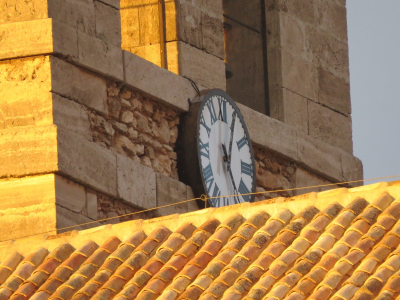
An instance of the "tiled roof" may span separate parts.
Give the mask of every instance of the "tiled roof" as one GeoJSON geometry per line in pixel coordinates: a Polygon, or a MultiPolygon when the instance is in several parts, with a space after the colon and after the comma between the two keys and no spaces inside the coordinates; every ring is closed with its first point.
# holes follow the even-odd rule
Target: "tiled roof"
{"type": "Polygon", "coordinates": [[[216,209],[211,208],[197,212],[143,221],[139,220],[57,235],[45,235],[0,243],[0,300],[69,300],[184,299],[214,300],[219,299],[257,299],[280,300],[326,299],[385,300],[400,298],[400,221],[400,182],[390,183],[381,183],[353,189],[340,189],[295,197],[289,202],[278,199],[272,204],[268,201],[233,206],[216,209]]]}

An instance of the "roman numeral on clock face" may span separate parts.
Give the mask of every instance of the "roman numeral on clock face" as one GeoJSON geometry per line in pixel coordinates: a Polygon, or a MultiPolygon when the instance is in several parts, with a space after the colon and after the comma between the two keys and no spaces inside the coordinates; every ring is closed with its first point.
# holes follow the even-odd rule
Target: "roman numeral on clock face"
{"type": "Polygon", "coordinates": [[[210,194],[211,188],[214,182],[214,177],[213,172],[211,166],[211,164],[210,164],[204,168],[203,169],[204,178],[206,185],[208,193],[209,194],[210,194]]]}
{"type": "Polygon", "coordinates": [[[217,118],[213,102],[212,100],[211,100],[207,102],[207,106],[210,113],[211,121],[211,125],[213,125],[217,120],[217,118]]]}
{"type": "Polygon", "coordinates": [[[239,186],[238,192],[243,195],[241,195],[246,202],[250,201],[251,195],[244,195],[242,194],[246,194],[250,193],[250,191],[247,187],[245,183],[244,183],[242,179],[241,180],[239,186]]]}
{"type": "Polygon", "coordinates": [[[227,101],[222,98],[218,97],[219,111],[218,119],[222,121],[223,122],[227,123],[227,101]]]}
{"type": "Polygon", "coordinates": [[[252,165],[245,162],[241,161],[241,173],[244,174],[249,175],[247,176],[252,176],[253,171],[252,170],[252,165]]]}
{"type": "Polygon", "coordinates": [[[201,155],[207,158],[208,160],[209,158],[209,143],[205,143],[205,144],[200,140],[202,139],[199,139],[200,147],[200,151],[201,155]]]}
{"type": "Polygon", "coordinates": [[[240,152],[241,148],[247,144],[247,141],[246,136],[243,136],[238,142],[237,140],[237,145],[240,152]]]}
{"type": "Polygon", "coordinates": [[[209,137],[211,129],[211,128],[207,126],[207,124],[206,123],[203,115],[201,115],[200,119],[200,123],[206,130],[209,137]]]}

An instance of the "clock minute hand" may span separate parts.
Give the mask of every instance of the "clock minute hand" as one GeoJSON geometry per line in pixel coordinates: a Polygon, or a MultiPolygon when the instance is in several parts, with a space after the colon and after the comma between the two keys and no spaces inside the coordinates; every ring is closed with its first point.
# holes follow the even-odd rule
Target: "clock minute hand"
{"type": "Polygon", "coordinates": [[[234,131],[236,116],[236,112],[233,112],[232,116],[232,120],[230,128],[231,132],[230,140],[229,144],[228,161],[228,168],[230,169],[231,160],[232,146],[234,131]]]}

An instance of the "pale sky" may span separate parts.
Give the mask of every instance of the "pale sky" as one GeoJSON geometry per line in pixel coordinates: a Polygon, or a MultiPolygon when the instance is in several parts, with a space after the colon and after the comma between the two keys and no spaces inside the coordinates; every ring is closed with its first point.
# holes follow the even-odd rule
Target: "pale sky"
{"type": "MultiPolygon", "coordinates": [[[[364,167],[364,179],[386,176],[400,175],[400,0],[347,0],[347,9],[348,31],[350,63],[350,77],[353,129],[354,155],[362,160],[364,167]]],[[[400,180],[399,178],[377,181],[387,181],[400,180]]],[[[370,181],[365,184],[373,183],[370,181]]]]}

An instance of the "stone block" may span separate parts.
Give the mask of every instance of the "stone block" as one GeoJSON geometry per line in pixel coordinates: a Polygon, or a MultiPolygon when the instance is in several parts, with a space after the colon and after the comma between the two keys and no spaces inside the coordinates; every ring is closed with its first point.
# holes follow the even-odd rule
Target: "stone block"
{"type": "Polygon", "coordinates": [[[94,1],[96,18],[95,16],[96,24],[96,37],[99,38],[108,44],[112,44],[121,47],[121,19],[119,10],[115,8],[98,1],[94,1]]]}
{"type": "Polygon", "coordinates": [[[76,30],[57,21],[52,19],[43,19],[24,22],[11,23],[0,25],[0,35],[2,38],[0,41],[0,59],[6,59],[55,53],[73,58],[77,58],[78,50],[76,30]]]}
{"type": "Polygon", "coordinates": [[[158,4],[154,2],[151,4],[147,4],[138,6],[139,14],[139,32],[140,44],[141,46],[154,44],[155,43],[160,43],[160,26],[159,17],[158,4]]]}
{"type": "Polygon", "coordinates": [[[84,186],[78,184],[59,175],[55,175],[55,184],[56,200],[56,204],[72,211],[79,213],[86,207],[86,195],[84,186]]]}
{"type": "MultiPolygon", "coordinates": [[[[169,41],[174,41],[179,40],[191,45],[197,48],[201,49],[203,48],[202,23],[202,14],[200,9],[194,6],[187,3],[183,3],[179,4],[176,4],[176,9],[179,10],[176,14],[178,18],[178,22],[174,28],[173,24],[168,24],[167,31],[177,31],[176,35],[177,39],[166,39],[169,41]]],[[[167,33],[167,37],[168,36],[174,35],[170,33],[167,33]]]]}
{"type": "Polygon", "coordinates": [[[315,26],[325,31],[337,39],[347,43],[347,14],[346,7],[340,4],[335,1],[314,0],[315,18],[315,26]]]}
{"type": "Polygon", "coordinates": [[[87,193],[86,196],[86,201],[87,205],[86,207],[87,211],[87,215],[90,219],[97,220],[97,215],[98,211],[97,206],[97,194],[91,193],[87,193]]]}
{"type": "Polygon", "coordinates": [[[296,57],[305,58],[304,50],[306,50],[305,45],[305,25],[299,20],[287,14],[283,13],[278,13],[280,14],[279,18],[280,24],[279,22],[280,29],[279,29],[281,49],[289,52],[296,57]]]}
{"type": "Polygon", "coordinates": [[[43,234],[45,231],[47,234],[56,233],[56,206],[54,203],[50,204],[41,204],[9,209],[5,209],[0,211],[1,216],[0,221],[0,240],[5,241],[3,240],[15,239],[27,236],[43,234]]]}
{"type": "Polygon", "coordinates": [[[113,7],[117,9],[120,9],[120,0],[96,0],[98,1],[113,7]]]}
{"type": "Polygon", "coordinates": [[[51,61],[52,91],[66,98],[72,99],[83,104],[88,107],[105,114],[107,113],[107,88],[106,81],[102,78],[55,57],[51,57],[51,61]]]}
{"type": "Polygon", "coordinates": [[[353,153],[352,132],[352,125],[351,118],[343,115],[321,105],[310,100],[308,104],[309,126],[309,135],[339,148],[349,153],[353,153]]]}
{"type": "Polygon", "coordinates": [[[171,42],[167,44],[168,66],[169,70],[174,70],[179,69],[179,75],[188,77],[207,88],[218,88],[226,90],[225,65],[224,61],[213,55],[204,52],[183,42],[171,42]],[[178,66],[170,64],[170,56],[178,58],[178,66]]]}
{"type": "Polygon", "coordinates": [[[46,0],[48,3],[48,11],[49,17],[54,19],[75,29],[86,33],[92,36],[95,36],[96,25],[95,16],[95,9],[94,5],[93,0],[46,0]]]}
{"type": "Polygon", "coordinates": [[[284,117],[283,122],[295,128],[300,132],[308,134],[308,110],[307,108],[308,104],[308,100],[301,96],[286,89],[283,89],[283,93],[284,117]]]}
{"type": "Polygon", "coordinates": [[[252,143],[276,152],[283,156],[295,161],[298,160],[297,137],[297,130],[263,114],[255,111],[243,105],[237,104],[240,110],[246,123],[252,143]]]}
{"type": "Polygon", "coordinates": [[[117,153],[117,163],[118,195],[127,203],[136,207],[148,209],[156,207],[156,176],[154,170],[117,153]]]}
{"type": "MultiPolygon", "coordinates": [[[[348,153],[344,152],[342,154],[341,160],[343,173],[344,181],[354,181],[361,180],[364,178],[363,173],[363,165],[360,159],[348,153]]],[[[357,182],[353,183],[348,184],[354,187],[363,185],[363,182],[357,182]]]]}
{"type": "Polygon", "coordinates": [[[161,58],[160,45],[158,42],[157,44],[130,48],[129,51],[139,56],[156,65],[160,67],[161,67],[161,58]]]}
{"type": "Polygon", "coordinates": [[[26,21],[48,18],[48,0],[17,1],[19,0],[7,1],[1,1],[0,6],[0,24],[15,22],[19,22],[26,21]]]}
{"type": "Polygon", "coordinates": [[[171,206],[159,209],[156,209],[158,213],[163,216],[178,213],[180,214],[188,212],[188,203],[177,204],[175,203],[187,200],[187,186],[183,183],[170,177],[157,173],[156,176],[156,183],[157,207],[168,205],[171,205],[171,206]]]}
{"type": "Polygon", "coordinates": [[[63,207],[57,205],[56,207],[57,229],[57,233],[61,233],[76,230],[83,230],[95,227],[101,226],[102,224],[86,217],[82,215],[69,210],[63,207]]]}
{"type": "Polygon", "coordinates": [[[125,82],[131,87],[137,89],[145,94],[145,95],[163,102],[183,111],[187,111],[189,106],[187,99],[196,97],[196,93],[188,80],[159,67],[144,59],[127,51],[123,51],[124,57],[124,62],[125,82]]]}
{"type": "MultiPolygon", "coordinates": [[[[223,0],[223,12],[226,17],[231,20],[235,20],[240,23],[245,25],[261,33],[262,27],[262,16],[261,1],[231,0],[223,0]]],[[[213,0],[202,0],[210,5],[213,0]]],[[[215,1],[217,3],[222,1],[215,1]]]]}
{"type": "Polygon", "coordinates": [[[304,0],[300,1],[296,0],[285,0],[284,2],[284,6],[281,7],[281,11],[284,11],[285,13],[293,18],[294,17],[301,21],[309,24],[310,25],[314,25],[315,17],[315,12],[314,14],[315,6],[315,1],[313,0],[304,0]]]}
{"type": "Polygon", "coordinates": [[[322,68],[318,68],[318,79],[319,85],[318,98],[318,102],[342,114],[347,115],[351,114],[350,89],[350,84],[343,79],[339,78],[331,73],[332,72],[327,71],[322,68]]]}
{"type": "Polygon", "coordinates": [[[202,39],[203,49],[207,52],[213,55],[222,59],[225,59],[224,38],[223,22],[222,22],[221,18],[215,18],[211,17],[206,14],[202,14],[202,39]]]}
{"type": "Polygon", "coordinates": [[[282,51],[282,83],[283,87],[292,91],[306,98],[316,101],[318,94],[318,74],[317,69],[314,65],[303,60],[297,56],[295,56],[286,51],[282,51]]]}
{"type": "Polygon", "coordinates": [[[235,101],[243,104],[257,111],[265,114],[266,110],[264,64],[262,63],[264,59],[263,50],[263,40],[261,35],[247,28],[228,19],[224,19],[231,27],[225,30],[226,40],[225,48],[226,54],[226,63],[232,68],[233,74],[232,78],[226,80],[227,92],[232,96],[235,101]]]}
{"type": "Polygon", "coordinates": [[[74,180],[74,181],[83,183],[99,191],[112,195],[117,195],[117,178],[116,155],[107,149],[86,140],[82,137],[78,135],[59,128],[58,131],[58,170],[60,174],[66,175],[74,180]]]}
{"type": "Polygon", "coordinates": [[[311,136],[300,134],[297,136],[298,156],[298,161],[301,165],[314,172],[334,182],[344,181],[341,162],[342,151],[311,136]]]}
{"type": "Polygon", "coordinates": [[[178,12],[180,5],[180,1],[166,1],[165,4],[165,27],[166,31],[165,33],[166,41],[175,41],[179,39],[178,34],[179,30],[178,25],[180,22],[179,12],[178,12]]]}
{"type": "MultiPolygon", "coordinates": [[[[221,0],[202,0],[198,1],[201,2],[201,9],[203,13],[209,16],[214,18],[218,18],[221,20],[222,20],[223,10],[223,1],[221,0]]],[[[252,1],[250,4],[248,1],[248,5],[251,5],[252,1]]]]}
{"type": "Polygon", "coordinates": [[[37,126],[50,125],[53,123],[52,112],[52,104],[50,91],[51,89],[50,64],[48,57],[38,57],[34,58],[30,58],[2,61],[0,63],[0,129],[12,127],[33,125],[37,126]]]}
{"type": "Polygon", "coordinates": [[[6,179],[0,180],[0,210],[15,209],[37,205],[55,203],[55,186],[54,184],[55,174],[47,174],[45,175],[41,175],[30,177],[11,179],[6,179]]]}
{"type": "Polygon", "coordinates": [[[78,31],[79,56],[78,61],[79,64],[88,68],[94,71],[121,81],[123,80],[123,71],[122,52],[120,47],[110,44],[106,44],[101,40],[90,36],[82,32],[78,31]]]}
{"type": "Polygon", "coordinates": [[[306,43],[311,58],[314,64],[319,66],[329,71],[336,76],[343,79],[347,82],[349,82],[349,68],[348,43],[338,40],[326,32],[314,27],[306,27],[306,43]]]}
{"type": "Polygon", "coordinates": [[[84,109],[82,105],[53,93],[52,95],[53,103],[53,118],[54,124],[80,136],[90,141],[92,140],[92,133],[90,127],[90,123],[88,115],[84,109]]]}
{"type": "Polygon", "coordinates": [[[129,8],[120,10],[121,20],[121,33],[122,43],[121,45],[122,49],[128,50],[133,47],[136,47],[140,45],[139,22],[139,8],[129,8]]]}
{"type": "Polygon", "coordinates": [[[294,195],[299,195],[314,192],[319,192],[332,189],[338,188],[340,186],[332,185],[328,184],[332,184],[332,182],[325,179],[310,172],[299,167],[297,168],[293,177],[292,178],[291,183],[293,188],[311,187],[313,188],[301,189],[293,191],[294,195]],[[317,186],[319,185],[330,185],[329,186],[320,187],[312,187],[313,186],[317,186]]]}
{"type": "Polygon", "coordinates": [[[35,174],[56,172],[58,169],[57,146],[57,128],[54,126],[45,126],[41,127],[37,126],[26,126],[28,127],[13,128],[0,130],[0,178],[13,176],[18,177],[35,174]]]}

